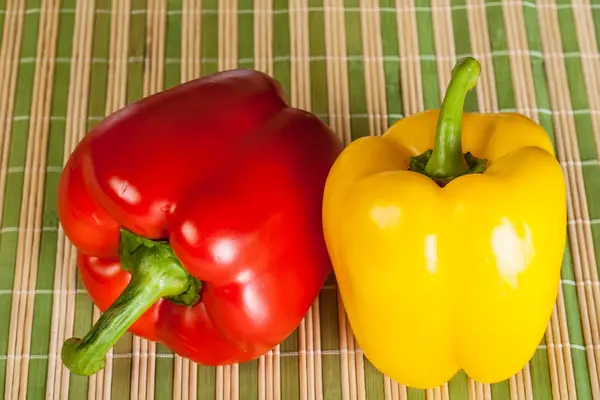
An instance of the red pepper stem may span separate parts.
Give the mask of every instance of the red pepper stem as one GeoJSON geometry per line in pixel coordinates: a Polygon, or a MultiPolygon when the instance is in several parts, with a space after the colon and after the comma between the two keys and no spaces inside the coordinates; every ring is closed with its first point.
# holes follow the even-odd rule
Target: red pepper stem
{"type": "Polygon", "coordinates": [[[480,73],[480,64],[474,58],[468,57],[457,64],[453,70],[451,79],[444,98],[439,115],[434,148],[430,158],[425,167],[425,173],[435,179],[454,178],[468,173],[469,167],[462,150],[461,135],[462,118],[465,98],[467,93],[474,88],[480,73]]]}
{"type": "Polygon", "coordinates": [[[123,230],[121,236],[121,266],[132,274],[128,285],[121,294],[103,314],[83,339],[75,338],[68,339],[63,345],[61,356],[64,364],[71,372],[86,376],[93,374],[104,368],[106,354],[133,323],[159,299],[166,297],[188,305],[194,304],[199,298],[198,282],[186,272],[167,243],[148,240],[123,230]]]}

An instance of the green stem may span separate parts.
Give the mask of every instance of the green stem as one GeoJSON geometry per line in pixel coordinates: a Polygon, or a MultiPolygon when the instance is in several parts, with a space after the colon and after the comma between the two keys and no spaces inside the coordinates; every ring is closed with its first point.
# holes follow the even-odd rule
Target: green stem
{"type": "Polygon", "coordinates": [[[480,64],[474,58],[468,57],[457,64],[453,70],[451,79],[442,104],[438,121],[434,148],[425,167],[425,173],[432,178],[441,180],[450,179],[469,173],[469,166],[462,151],[461,138],[461,128],[464,103],[467,92],[474,88],[480,73],[480,64]]]}
{"type": "Polygon", "coordinates": [[[186,272],[168,244],[164,242],[152,241],[138,236],[126,230],[121,230],[121,267],[131,272],[131,279],[127,287],[95,324],[83,339],[75,338],[68,339],[63,345],[62,352],[63,363],[71,371],[80,375],[91,375],[103,369],[105,364],[105,355],[108,351],[136,320],[160,298],[167,298],[191,306],[199,299],[199,286],[197,281],[186,272]]]}

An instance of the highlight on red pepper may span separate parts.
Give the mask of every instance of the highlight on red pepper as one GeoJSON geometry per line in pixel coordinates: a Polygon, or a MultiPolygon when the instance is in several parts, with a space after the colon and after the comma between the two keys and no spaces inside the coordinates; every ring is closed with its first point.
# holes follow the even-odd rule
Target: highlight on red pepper
{"type": "Polygon", "coordinates": [[[252,70],[232,70],[203,77],[140,100],[107,117],[87,134],[72,153],[60,178],[57,209],[63,230],[78,251],[78,272],[92,300],[104,313],[84,337],[67,339],[62,348],[62,359],[67,368],[78,375],[93,375],[105,366],[105,354],[126,331],[165,345],[180,356],[205,365],[220,365],[254,360],[282,342],[297,327],[317,296],[332,268],[323,237],[321,217],[322,196],[327,174],[343,146],[331,130],[314,115],[289,106],[278,83],[266,75],[252,70]]]}

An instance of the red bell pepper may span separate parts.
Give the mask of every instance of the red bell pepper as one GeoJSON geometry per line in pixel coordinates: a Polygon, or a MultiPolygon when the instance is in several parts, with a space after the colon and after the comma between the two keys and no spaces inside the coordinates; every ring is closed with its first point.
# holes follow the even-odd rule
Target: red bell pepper
{"type": "Polygon", "coordinates": [[[63,230],[78,250],[78,272],[92,300],[104,313],[83,339],[67,339],[62,350],[63,363],[74,373],[88,376],[103,368],[105,354],[126,330],[152,341],[161,342],[179,355],[206,365],[222,365],[256,359],[280,343],[299,325],[332,269],[322,234],[321,209],[326,177],[343,144],[317,116],[288,106],[278,82],[256,71],[234,70],[201,78],[146,98],[109,116],[84,137],[68,160],[59,182],[58,211],[63,230]]]}

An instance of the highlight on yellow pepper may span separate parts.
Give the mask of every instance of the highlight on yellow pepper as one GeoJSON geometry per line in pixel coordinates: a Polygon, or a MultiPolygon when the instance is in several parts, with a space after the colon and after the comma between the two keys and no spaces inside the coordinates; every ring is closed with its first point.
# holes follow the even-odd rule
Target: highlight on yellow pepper
{"type": "Polygon", "coordinates": [[[533,356],[546,330],[557,296],[566,237],[566,187],[563,172],[555,156],[552,143],[544,129],[527,117],[516,113],[479,114],[463,112],[465,96],[476,84],[480,71],[480,64],[474,58],[465,58],[454,69],[441,108],[420,113],[400,120],[381,136],[362,137],[349,144],[337,160],[328,177],[324,194],[323,219],[325,238],[346,313],[358,343],[372,364],[395,381],[413,388],[426,389],[444,384],[462,369],[471,378],[484,384],[503,381],[521,370],[533,356]]]}

